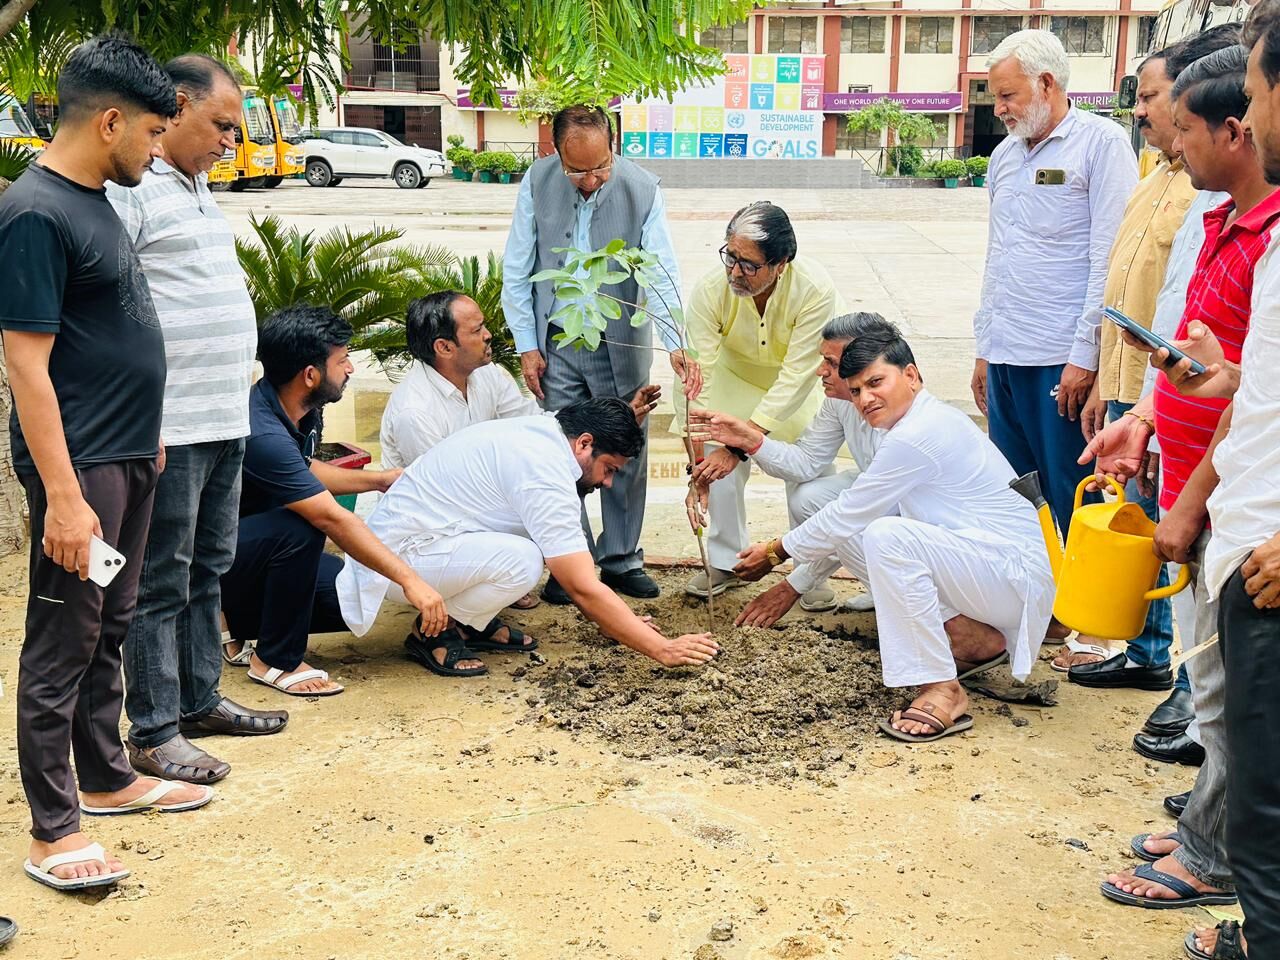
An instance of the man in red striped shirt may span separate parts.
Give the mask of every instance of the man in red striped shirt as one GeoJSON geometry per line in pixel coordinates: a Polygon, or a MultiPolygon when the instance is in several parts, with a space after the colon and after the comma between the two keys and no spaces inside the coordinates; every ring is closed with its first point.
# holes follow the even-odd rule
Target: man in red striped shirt
{"type": "MultiPolygon", "coordinates": [[[[1232,199],[1204,215],[1206,238],[1187,291],[1187,305],[1175,339],[1185,339],[1190,321],[1201,321],[1218,337],[1227,359],[1237,363],[1249,324],[1255,266],[1264,253],[1280,215],[1280,192],[1267,182],[1242,119],[1249,104],[1244,94],[1245,50],[1239,47],[1217,51],[1188,68],[1174,87],[1174,116],[1179,135],[1173,147],[1181,152],[1197,189],[1227,191],[1232,199]]],[[[1234,902],[1234,881],[1223,832],[1228,758],[1223,716],[1225,676],[1220,652],[1211,648],[1188,664],[1203,749],[1186,736],[1162,737],[1138,734],[1134,749],[1152,759],[1203,765],[1176,831],[1144,835],[1133,843],[1152,864],[1109,876],[1101,890],[1107,897],[1129,905],[1160,908],[1234,902]]],[[[1160,502],[1163,516],[1156,533],[1156,550],[1163,560],[1190,564],[1194,575],[1195,624],[1178,624],[1184,642],[1205,643],[1214,632],[1216,616],[1200,569],[1208,539],[1206,502],[1218,479],[1206,455],[1227,402],[1180,395],[1164,373],[1159,373],[1154,394],[1096,437],[1086,453],[1098,456],[1097,472],[1131,474],[1146,447],[1153,407],[1163,475],[1160,502]]]]}

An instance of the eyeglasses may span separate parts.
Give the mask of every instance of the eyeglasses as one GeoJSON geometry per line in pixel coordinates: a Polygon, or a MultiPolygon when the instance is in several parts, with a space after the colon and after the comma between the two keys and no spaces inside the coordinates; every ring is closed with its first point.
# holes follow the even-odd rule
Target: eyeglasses
{"type": "Polygon", "coordinates": [[[604,179],[610,174],[613,163],[613,157],[611,154],[609,163],[604,166],[585,171],[571,171],[562,165],[562,169],[566,177],[575,182],[580,182],[591,175],[599,179],[604,179]]]}
{"type": "Polygon", "coordinates": [[[725,266],[731,271],[736,265],[745,277],[753,277],[757,272],[769,264],[759,264],[736,257],[729,252],[727,244],[719,249],[719,254],[725,266]]]}

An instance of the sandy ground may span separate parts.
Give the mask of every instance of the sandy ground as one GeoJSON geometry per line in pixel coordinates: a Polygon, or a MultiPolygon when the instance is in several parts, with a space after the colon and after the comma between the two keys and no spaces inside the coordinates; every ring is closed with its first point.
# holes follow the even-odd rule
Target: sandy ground
{"type": "MultiPolygon", "coordinates": [[[[709,678],[691,671],[664,675],[605,645],[574,613],[544,605],[517,618],[541,642],[546,664],[493,655],[488,678],[454,683],[429,675],[400,656],[409,614],[390,609],[367,638],[317,637],[311,659],[348,685],[334,700],[286,700],[227,668],[223,691],[252,706],[290,707],[288,731],[272,738],[204,741],[235,767],[213,804],[200,812],[93,820],[88,828],[135,871],[111,897],[58,895],[23,878],[27,820],[12,740],[1,746],[5,867],[0,867],[0,912],[15,916],[24,930],[7,954],[15,958],[387,958],[769,958],[840,957],[930,960],[949,958],[1173,958],[1200,911],[1145,912],[1108,903],[1096,887],[1108,866],[1126,864],[1129,835],[1168,826],[1159,800],[1192,782],[1188,769],[1149,765],[1128,749],[1129,736],[1159,695],[1059,689],[1060,706],[1027,708],[974,696],[975,730],[929,747],[908,747],[873,734],[881,694],[869,643],[825,638],[874,633],[870,615],[823,616],[784,632],[719,630],[731,654],[715,667],[732,687],[755,662],[787,662],[776,678],[798,704],[790,724],[760,677],[747,689],[769,707],[762,721],[742,720],[741,741],[766,742],[776,755],[769,766],[700,757],[698,725],[718,715],[713,699],[678,740],[619,735],[573,720],[572,696],[546,700],[589,665],[601,686],[617,693],[617,674],[642,678],[677,701],[709,678]],[[712,927],[732,923],[731,940],[711,942],[712,927]],[[796,647],[798,636],[821,647],[820,656],[796,647]],[[832,663],[843,644],[854,666],[832,663]],[[825,695],[827,714],[808,709],[825,695]]],[[[23,562],[0,561],[0,676],[13,691],[23,610],[23,562]]],[[[686,570],[663,574],[668,597],[644,608],[689,626],[702,616],[677,594],[686,570]]],[[[4,727],[13,730],[13,696],[0,699],[4,727]]],[[[722,606],[738,606],[752,591],[739,589],[722,606]]],[[[721,726],[707,742],[733,743],[721,726]]]]}

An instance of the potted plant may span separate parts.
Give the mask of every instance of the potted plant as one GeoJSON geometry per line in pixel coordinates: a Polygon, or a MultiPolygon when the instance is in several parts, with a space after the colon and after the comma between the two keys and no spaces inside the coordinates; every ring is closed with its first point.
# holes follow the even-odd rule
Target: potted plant
{"type": "Polygon", "coordinates": [[[937,175],[943,179],[945,188],[957,188],[961,177],[965,177],[968,172],[965,162],[959,159],[951,158],[937,161],[935,168],[937,175]]]}
{"type": "Polygon", "coordinates": [[[473,173],[476,151],[464,146],[463,138],[459,135],[452,135],[448,138],[449,148],[446,152],[446,156],[452,165],[452,174],[456,180],[471,181],[473,173]]]}
{"type": "MultiPolygon", "coordinates": [[[[322,443],[317,447],[315,458],[341,469],[361,470],[373,460],[369,452],[353,444],[339,441],[322,443]]],[[[338,503],[349,511],[355,512],[358,494],[344,494],[335,496],[338,503]]]]}
{"type": "Polygon", "coordinates": [[[489,183],[495,181],[497,165],[501,163],[500,154],[494,151],[481,151],[475,154],[474,163],[474,168],[477,172],[479,181],[483,183],[489,183]]]}
{"type": "Polygon", "coordinates": [[[970,176],[972,185],[976,187],[981,187],[985,186],[985,178],[989,163],[989,158],[981,156],[977,156],[969,158],[965,162],[966,168],[970,176]]]}
{"type": "Polygon", "coordinates": [[[512,153],[500,153],[497,158],[495,168],[498,175],[499,182],[508,184],[512,182],[513,176],[517,176],[521,169],[521,160],[512,153]]]}

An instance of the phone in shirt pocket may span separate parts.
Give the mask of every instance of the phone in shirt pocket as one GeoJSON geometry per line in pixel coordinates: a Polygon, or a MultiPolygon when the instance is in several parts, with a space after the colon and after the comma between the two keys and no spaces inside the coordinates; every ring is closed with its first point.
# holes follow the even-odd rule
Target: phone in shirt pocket
{"type": "Polygon", "coordinates": [[[1038,186],[1046,185],[1053,186],[1060,186],[1066,184],[1067,180],[1066,170],[1049,168],[1041,168],[1036,170],[1035,174],[1034,183],[1038,186]]]}

